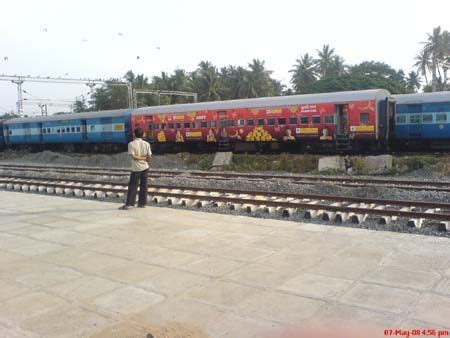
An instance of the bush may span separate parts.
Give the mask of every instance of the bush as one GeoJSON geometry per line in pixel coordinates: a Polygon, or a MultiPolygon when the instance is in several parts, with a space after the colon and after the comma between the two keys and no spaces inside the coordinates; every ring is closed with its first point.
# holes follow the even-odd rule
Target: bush
{"type": "Polygon", "coordinates": [[[228,166],[224,167],[225,170],[230,170],[247,172],[256,171],[283,171],[295,173],[303,173],[312,171],[317,169],[318,161],[319,156],[313,155],[295,155],[287,153],[283,153],[279,155],[234,154],[232,163],[228,166]]]}
{"type": "Polygon", "coordinates": [[[431,155],[422,155],[418,156],[409,156],[394,158],[393,161],[393,166],[399,168],[399,170],[405,172],[417,170],[426,167],[437,164],[439,161],[439,157],[431,155]]]}

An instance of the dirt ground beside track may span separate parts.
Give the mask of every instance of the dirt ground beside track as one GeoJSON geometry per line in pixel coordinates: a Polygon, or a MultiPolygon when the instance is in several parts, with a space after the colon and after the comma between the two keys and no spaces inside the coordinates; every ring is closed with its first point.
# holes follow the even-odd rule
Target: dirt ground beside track
{"type": "MultiPolygon", "coordinates": [[[[318,159],[323,156],[308,154],[304,155],[284,153],[280,154],[238,154],[234,155],[232,164],[222,170],[245,172],[254,172],[271,174],[318,174],[317,169],[318,159]]],[[[0,162],[10,162],[26,164],[72,166],[92,166],[106,168],[129,168],[129,157],[127,153],[107,154],[95,154],[63,153],[48,151],[35,153],[6,151],[0,153],[0,162]]],[[[420,178],[440,180],[450,180],[450,154],[423,154],[393,155],[393,169],[385,175],[394,178],[420,178]]],[[[155,169],[184,170],[210,170],[214,156],[214,154],[201,154],[180,153],[174,154],[153,155],[151,167],[155,169]]]]}

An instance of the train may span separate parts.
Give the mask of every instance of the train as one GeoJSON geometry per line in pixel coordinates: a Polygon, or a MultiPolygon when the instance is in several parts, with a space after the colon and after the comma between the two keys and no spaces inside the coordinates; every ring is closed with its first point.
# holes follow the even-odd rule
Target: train
{"type": "Polygon", "coordinates": [[[159,106],[95,112],[65,114],[40,117],[15,118],[0,122],[0,148],[41,150],[48,149],[60,149],[68,151],[122,151],[133,137],[133,130],[140,126],[155,152],[183,151],[215,151],[220,150],[247,151],[269,151],[280,150],[306,152],[374,152],[395,149],[450,149],[450,92],[393,95],[382,89],[284,96],[159,106]]]}

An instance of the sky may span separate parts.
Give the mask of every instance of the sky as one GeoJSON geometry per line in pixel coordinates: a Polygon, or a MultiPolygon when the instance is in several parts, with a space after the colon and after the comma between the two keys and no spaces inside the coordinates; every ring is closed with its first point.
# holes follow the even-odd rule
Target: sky
{"type": "MultiPolygon", "coordinates": [[[[201,60],[208,60],[219,67],[229,65],[246,65],[254,58],[264,60],[268,69],[273,71],[273,77],[289,85],[290,69],[300,55],[307,52],[313,54],[324,44],[329,44],[350,64],[371,60],[386,62],[395,68],[409,72],[422,43],[434,27],[441,25],[443,29],[450,30],[450,0],[444,0],[327,0],[258,0],[166,0],[162,1],[140,0],[119,1],[115,0],[1,0],[2,16],[0,23],[0,74],[82,78],[120,78],[129,70],[151,77],[163,71],[171,72],[178,67],[192,72],[201,60]]],[[[82,85],[40,84],[25,82],[22,87],[34,97],[53,99],[73,100],[76,96],[87,95],[89,87],[82,85]]],[[[16,110],[17,88],[13,83],[0,81],[0,112],[16,110]]],[[[23,111],[30,113],[38,111],[37,105],[25,105],[23,111]]],[[[68,110],[51,106],[50,110],[68,110]]]]}

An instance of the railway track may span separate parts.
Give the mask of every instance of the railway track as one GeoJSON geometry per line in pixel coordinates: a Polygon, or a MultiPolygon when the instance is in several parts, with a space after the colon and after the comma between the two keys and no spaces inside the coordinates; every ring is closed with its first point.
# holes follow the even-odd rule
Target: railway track
{"type": "MultiPolygon", "coordinates": [[[[444,203],[424,201],[397,200],[329,195],[290,193],[210,188],[187,186],[152,185],[147,190],[152,203],[193,207],[207,207],[227,208],[233,210],[241,210],[249,212],[277,213],[282,216],[289,217],[295,214],[300,215],[307,219],[315,218],[336,223],[349,222],[360,224],[368,220],[372,220],[385,225],[395,222],[401,222],[405,221],[408,226],[418,228],[433,225],[440,231],[450,230],[450,203],[444,203]]],[[[127,189],[126,185],[115,182],[100,180],[84,180],[76,179],[64,180],[52,177],[38,178],[21,175],[0,175],[0,189],[101,199],[114,198],[123,198],[127,189]]]]}
{"type": "MultiPolygon", "coordinates": [[[[379,178],[366,178],[339,176],[327,177],[322,176],[300,175],[281,175],[253,174],[229,172],[211,172],[201,171],[161,170],[151,169],[148,176],[153,178],[168,177],[174,177],[186,175],[190,178],[198,178],[222,180],[229,180],[244,179],[248,181],[254,181],[280,179],[288,180],[295,184],[310,184],[330,183],[341,186],[350,187],[366,187],[375,186],[385,188],[394,188],[408,190],[424,190],[433,191],[450,192],[450,182],[419,180],[398,180],[379,178]]],[[[0,164],[0,169],[7,170],[12,170],[18,172],[32,172],[46,173],[50,172],[64,174],[82,174],[96,176],[104,176],[125,178],[129,176],[129,171],[124,169],[114,168],[82,167],[24,165],[0,164]]]]}

